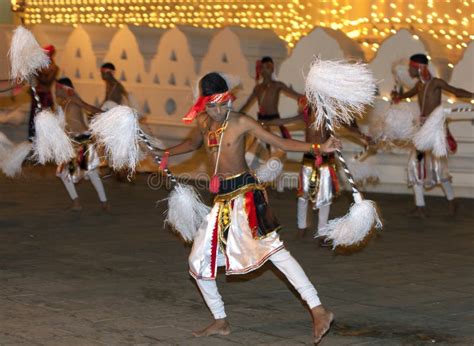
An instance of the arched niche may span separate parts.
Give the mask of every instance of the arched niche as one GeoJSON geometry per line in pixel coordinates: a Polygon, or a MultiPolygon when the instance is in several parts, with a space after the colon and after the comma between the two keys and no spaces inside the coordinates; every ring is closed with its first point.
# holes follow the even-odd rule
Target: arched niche
{"type": "Polygon", "coordinates": [[[414,38],[412,33],[407,30],[403,29],[384,41],[379,48],[375,57],[369,64],[370,68],[373,72],[375,78],[378,82],[379,91],[381,96],[385,97],[389,97],[395,83],[392,72],[392,66],[401,60],[408,60],[411,55],[419,53],[423,53],[429,55],[427,48],[421,40],[414,38]]]}
{"type": "Polygon", "coordinates": [[[255,84],[255,62],[263,56],[267,55],[272,57],[277,65],[285,58],[287,54],[285,45],[272,31],[233,27],[227,27],[217,32],[213,38],[209,46],[209,50],[203,60],[200,72],[200,76],[211,71],[224,72],[238,76],[241,78],[243,90],[239,93],[238,98],[235,104],[237,109],[243,103],[251,92],[255,84]]]}
{"type": "MultiPolygon", "coordinates": [[[[357,44],[342,33],[342,32],[324,28],[316,28],[296,44],[290,55],[282,64],[278,75],[278,79],[290,86],[299,93],[304,94],[305,77],[309,70],[310,65],[315,56],[321,56],[322,59],[329,60],[339,60],[343,59],[356,60],[364,60],[363,52],[357,44]]],[[[296,101],[286,96],[281,95],[279,108],[282,116],[296,114],[296,101]]]]}

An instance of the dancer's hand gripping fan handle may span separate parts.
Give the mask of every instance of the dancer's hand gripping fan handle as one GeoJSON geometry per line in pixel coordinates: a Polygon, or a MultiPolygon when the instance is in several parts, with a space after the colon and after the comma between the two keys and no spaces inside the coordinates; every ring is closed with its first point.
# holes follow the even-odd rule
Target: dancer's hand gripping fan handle
{"type": "MultiPolygon", "coordinates": [[[[365,107],[373,103],[376,87],[374,77],[365,64],[352,64],[341,61],[326,61],[316,58],[312,64],[306,80],[306,95],[311,105],[316,111],[315,126],[325,125],[334,137],[334,127],[343,123],[349,124],[362,113],[365,107]]],[[[333,248],[339,246],[351,246],[361,243],[370,232],[373,227],[381,228],[382,224],[376,210],[375,202],[364,200],[358,189],[347,164],[340,150],[336,148],[336,153],[353,192],[354,203],[351,207],[348,214],[342,217],[329,221],[326,227],[319,230],[317,236],[323,236],[333,243],[333,248]]]]}

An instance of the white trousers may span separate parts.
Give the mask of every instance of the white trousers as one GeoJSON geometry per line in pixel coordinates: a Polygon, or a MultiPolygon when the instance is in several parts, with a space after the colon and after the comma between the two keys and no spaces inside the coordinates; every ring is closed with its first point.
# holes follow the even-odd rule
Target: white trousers
{"type": "MultiPolygon", "coordinates": [[[[269,260],[282,272],[308,305],[310,309],[311,309],[322,304],[321,303],[315,288],[308,278],[299,264],[286,249],[283,249],[269,257],[269,260]]],[[[203,280],[197,279],[196,282],[207,305],[213,315],[214,319],[222,319],[226,317],[224,303],[221,296],[218,291],[217,285],[215,280],[203,280]]]]}
{"type": "MultiPolygon", "coordinates": [[[[425,207],[424,191],[424,187],[422,185],[418,184],[414,184],[413,187],[415,199],[415,205],[418,207],[425,207]]],[[[446,197],[448,201],[450,201],[454,200],[454,191],[452,185],[450,181],[442,181],[441,184],[446,197]]]]}
{"type": "MultiPolygon", "coordinates": [[[[86,175],[87,175],[95,189],[101,202],[106,202],[107,200],[104,187],[101,180],[97,170],[93,170],[87,171],[86,175]]],[[[71,199],[74,200],[78,198],[78,195],[76,190],[75,185],[69,175],[65,169],[60,175],[60,177],[71,199]]]]}
{"type": "MultiPolygon", "coordinates": [[[[298,197],[297,204],[297,225],[299,229],[307,229],[307,214],[309,201],[303,197],[298,197]]],[[[327,225],[330,209],[330,203],[329,205],[325,205],[319,208],[318,217],[318,230],[327,225]]]]}

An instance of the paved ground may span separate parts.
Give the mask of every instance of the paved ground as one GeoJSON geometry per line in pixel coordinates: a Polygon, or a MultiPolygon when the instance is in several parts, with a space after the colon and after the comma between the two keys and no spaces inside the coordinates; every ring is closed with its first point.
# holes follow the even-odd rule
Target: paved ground
{"type": "MultiPolygon", "coordinates": [[[[0,177],[0,344],[5,345],[244,345],[302,345],[311,343],[311,326],[308,313],[296,295],[269,264],[249,276],[225,278],[222,274],[218,279],[233,331],[229,337],[214,337],[203,340],[190,337],[190,331],[206,325],[211,318],[193,282],[187,274],[187,255],[190,249],[162,225],[165,205],[155,203],[166,196],[165,190],[153,191],[147,186],[144,174],[133,184],[121,184],[109,179],[104,182],[113,208],[110,214],[102,214],[90,183],[84,181],[77,187],[85,208],[80,214],[66,211],[69,202],[60,181],[49,171],[38,174],[27,168],[24,177],[13,181],[0,177]]],[[[293,241],[295,210],[294,191],[288,191],[281,195],[271,192],[272,203],[285,227],[283,235],[289,249],[301,263],[318,289],[323,302],[336,313],[336,323],[321,345],[414,345],[423,344],[470,345],[474,344],[473,200],[461,200],[458,216],[454,221],[446,216],[444,199],[427,198],[431,216],[428,220],[415,220],[404,215],[411,206],[411,197],[407,195],[371,195],[379,204],[385,219],[385,230],[362,251],[351,254],[336,254],[319,246],[309,237],[304,241],[293,241]]],[[[332,215],[342,214],[350,201],[343,195],[333,208],[332,215]]]]}

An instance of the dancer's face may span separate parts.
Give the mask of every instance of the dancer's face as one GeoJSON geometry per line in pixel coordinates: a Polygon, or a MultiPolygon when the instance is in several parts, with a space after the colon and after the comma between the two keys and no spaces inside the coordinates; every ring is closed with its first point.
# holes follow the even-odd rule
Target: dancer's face
{"type": "Polygon", "coordinates": [[[209,116],[215,121],[220,122],[224,121],[227,111],[226,103],[207,103],[206,106],[206,111],[209,116]]]}
{"type": "Polygon", "coordinates": [[[411,78],[417,78],[419,76],[419,72],[418,69],[413,66],[409,66],[409,74],[411,78]]]}
{"type": "Polygon", "coordinates": [[[268,61],[262,64],[262,75],[269,76],[270,76],[273,74],[274,70],[274,64],[270,61],[268,61]]]}

